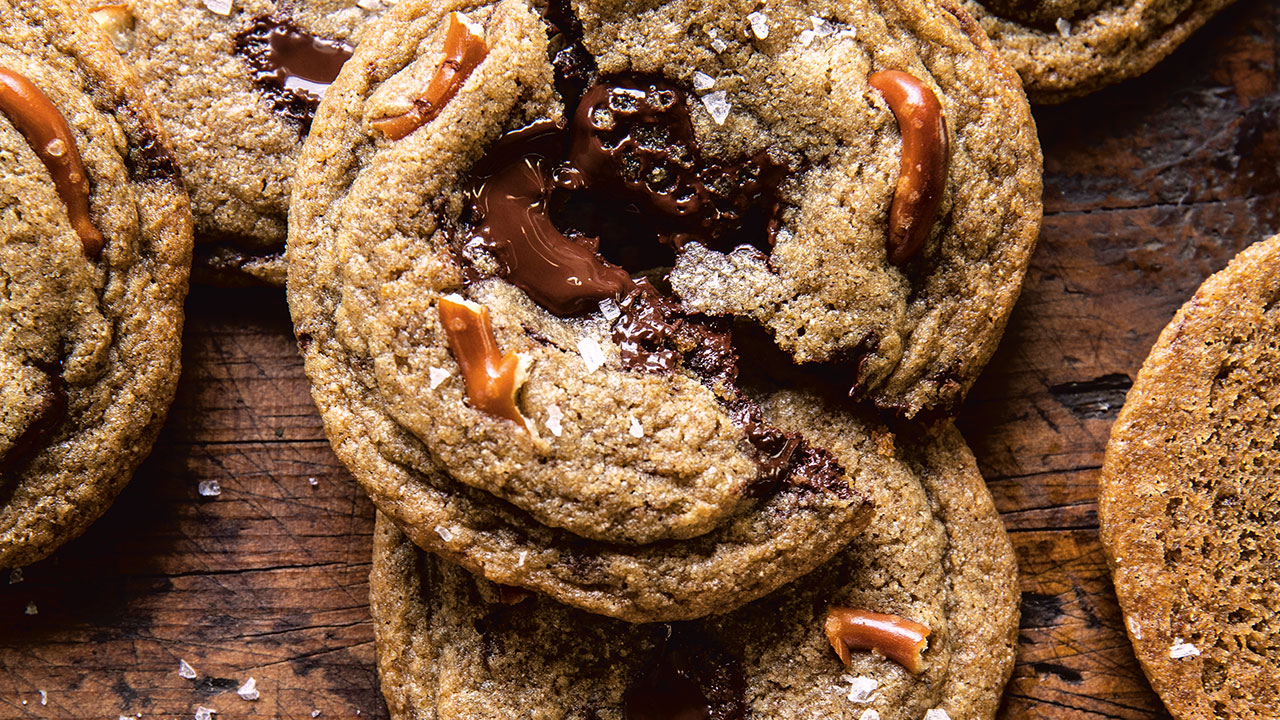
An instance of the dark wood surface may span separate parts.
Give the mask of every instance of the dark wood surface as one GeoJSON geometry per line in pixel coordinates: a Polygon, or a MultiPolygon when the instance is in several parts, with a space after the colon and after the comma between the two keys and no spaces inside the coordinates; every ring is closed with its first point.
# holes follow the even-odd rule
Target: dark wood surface
{"type": "MultiPolygon", "coordinates": [[[[1167,718],[1137,665],[1124,633],[1097,535],[1096,482],[1110,425],[1157,333],[1200,283],[1245,246],[1280,229],[1280,93],[1277,89],[1279,6],[1270,0],[1241,0],[1147,76],[1062,107],[1036,109],[1046,159],[1045,228],[1023,294],[997,356],[969,398],[960,423],[981,464],[1021,559],[1023,612],[1019,661],[1001,713],[1006,718],[1167,718]]],[[[216,709],[221,718],[383,718],[387,714],[377,689],[367,588],[373,510],[330,451],[307,390],[281,293],[272,290],[196,288],[191,294],[180,393],[154,454],[111,510],[87,534],[9,584],[0,575],[0,718],[192,717],[198,706],[216,709]],[[256,679],[261,699],[245,702],[234,691],[248,676],[256,679]],[[196,488],[204,479],[220,482],[221,495],[203,498],[196,488]],[[194,681],[178,676],[180,658],[198,671],[194,681]]]]}

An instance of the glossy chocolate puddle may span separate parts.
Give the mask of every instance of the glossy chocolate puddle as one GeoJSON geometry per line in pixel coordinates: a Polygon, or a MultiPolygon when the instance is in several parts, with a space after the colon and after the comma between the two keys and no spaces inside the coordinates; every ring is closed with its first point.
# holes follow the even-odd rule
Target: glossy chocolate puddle
{"type": "Polygon", "coordinates": [[[341,68],[352,53],[352,47],[345,42],[318,37],[303,30],[286,18],[263,16],[257,18],[234,38],[235,53],[244,57],[253,68],[256,83],[272,97],[274,110],[298,124],[300,135],[307,136],[316,109],[327,88],[336,78],[341,68]]]}

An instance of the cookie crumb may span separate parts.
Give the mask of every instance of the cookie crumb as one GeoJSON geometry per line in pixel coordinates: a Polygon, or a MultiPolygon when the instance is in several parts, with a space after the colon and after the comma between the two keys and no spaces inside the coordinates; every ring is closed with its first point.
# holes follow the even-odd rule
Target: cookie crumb
{"type": "Polygon", "coordinates": [[[222,491],[218,480],[214,479],[210,480],[204,480],[199,482],[197,488],[199,495],[206,497],[215,497],[220,495],[222,491]]]}
{"type": "Polygon", "coordinates": [[[577,346],[588,372],[594,372],[604,365],[605,361],[605,357],[602,349],[595,339],[588,337],[584,337],[578,341],[577,346]]]}
{"type": "Polygon", "coordinates": [[[710,89],[715,86],[716,79],[700,71],[696,71],[693,75],[693,86],[695,90],[702,92],[710,89]]]}
{"type": "Polygon", "coordinates": [[[634,416],[629,416],[630,423],[629,430],[630,435],[635,438],[640,438],[644,437],[645,433],[643,426],[640,423],[634,416]]]}
{"type": "Polygon", "coordinates": [[[432,366],[429,371],[429,389],[434,390],[440,386],[452,373],[445,369],[432,366]]]}
{"type": "Polygon", "coordinates": [[[766,15],[759,11],[748,14],[747,18],[751,26],[752,32],[757,39],[762,40],[766,39],[769,35],[770,29],[768,19],[766,15]]]}
{"type": "Polygon", "coordinates": [[[1180,638],[1176,638],[1174,643],[1169,650],[1169,657],[1172,659],[1180,659],[1193,656],[1200,656],[1201,652],[1194,644],[1183,642],[1180,638]]]}
{"type": "MultiPolygon", "coordinates": [[[[611,324],[621,317],[621,310],[617,302],[611,298],[605,298],[599,302],[599,308],[606,321],[611,324]]],[[[702,73],[695,73],[694,80],[696,88],[698,81],[698,76],[702,73]]]]}
{"type": "Polygon", "coordinates": [[[881,720],[880,715],[875,709],[870,709],[870,708],[863,711],[863,713],[859,716],[858,720],[881,720]]]}
{"type": "Polygon", "coordinates": [[[454,536],[449,528],[438,525],[434,529],[435,533],[446,543],[451,541],[454,536]]]}
{"type": "Polygon", "coordinates": [[[256,687],[256,682],[253,677],[249,677],[237,691],[238,696],[247,701],[255,701],[259,699],[260,694],[256,687]]]}
{"type": "Polygon", "coordinates": [[[729,115],[731,107],[727,99],[727,91],[721,90],[703,96],[701,99],[706,109],[714,121],[719,125],[723,125],[729,115]]]}
{"type": "Polygon", "coordinates": [[[34,615],[38,614],[38,609],[34,601],[29,601],[26,606],[24,612],[27,615],[34,615]]]}
{"type": "Polygon", "coordinates": [[[860,704],[866,704],[872,702],[878,695],[874,692],[878,687],[878,681],[872,678],[864,676],[857,676],[845,675],[841,678],[850,684],[847,697],[852,702],[860,704]]]}
{"type": "Polygon", "coordinates": [[[547,408],[547,418],[543,423],[554,436],[559,437],[562,435],[563,429],[562,425],[563,413],[558,406],[553,404],[547,408]]]}
{"type": "Polygon", "coordinates": [[[1056,21],[1056,28],[1060,36],[1065,39],[1070,36],[1072,28],[1071,22],[1064,18],[1060,17],[1056,21]]]}
{"type": "Polygon", "coordinates": [[[38,690],[40,697],[40,704],[43,706],[47,706],[48,697],[46,691],[42,690],[38,690]]]}
{"type": "Polygon", "coordinates": [[[210,11],[223,16],[229,16],[231,12],[233,4],[233,0],[203,0],[204,6],[210,11]]]}
{"type": "Polygon", "coordinates": [[[197,677],[197,673],[193,667],[187,663],[184,659],[180,659],[178,673],[182,677],[188,679],[194,679],[197,677]]]}
{"type": "Polygon", "coordinates": [[[9,578],[9,585],[16,584],[23,582],[23,573],[22,568],[12,568],[9,578]]]}
{"type": "Polygon", "coordinates": [[[194,715],[194,720],[212,720],[213,715],[217,713],[217,709],[210,708],[203,706],[197,706],[194,715]]]}
{"type": "Polygon", "coordinates": [[[927,710],[923,720],[951,720],[949,715],[945,710],[938,708],[927,710]]]}

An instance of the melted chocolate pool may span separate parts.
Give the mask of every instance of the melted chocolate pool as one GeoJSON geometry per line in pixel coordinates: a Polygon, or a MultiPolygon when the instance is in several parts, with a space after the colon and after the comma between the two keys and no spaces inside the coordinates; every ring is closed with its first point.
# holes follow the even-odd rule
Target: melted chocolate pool
{"type": "Polygon", "coordinates": [[[322,96],[352,53],[352,47],[345,42],[317,37],[300,29],[288,19],[263,15],[256,19],[235,37],[235,52],[246,58],[254,70],[254,77],[259,86],[273,98],[274,110],[298,123],[301,135],[307,135],[315,111],[322,96]]]}

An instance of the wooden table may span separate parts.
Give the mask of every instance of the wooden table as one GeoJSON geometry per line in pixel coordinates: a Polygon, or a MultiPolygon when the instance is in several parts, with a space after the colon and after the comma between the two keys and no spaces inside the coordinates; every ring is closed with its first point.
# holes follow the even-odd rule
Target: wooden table
{"type": "MultiPolygon", "coordinates": [[[[981,464],[1021,559],[1023,610],[1019,663],[1006,695],[1003,718],[1167,718],[1137,665],[1122,627],[1097,534],[1095,486],[1108,431],[1134,375],[1159,331],[1202,281],[1248,244],[1280,229],[1280,92],[1277,88],[1280,7],[1269,0],[1241,0],[1146,77],[1064,106],[1036,110],[1046,157],[1045,228],[1022,296],[998,355],[969,398],[960,423],[981,464]]],[[[190,717],[203,705],[228,718],[386,717],[377,686],[367,592],[373,509],[332,454],[309,396],[280,291],[197,287],[191,292],[180,393],[155,452],[109,513],[85,535],[8,585],[0,575],[0,718],[190,717]],[[261,699],[245,702],[234,691],[248,677],[255,677],[261,699]],[[216,479],[222,494],[202,497],[197,484],[216,479]],[[180,658],[196,669],[196,680],[178,676],[180,658]]]]}

